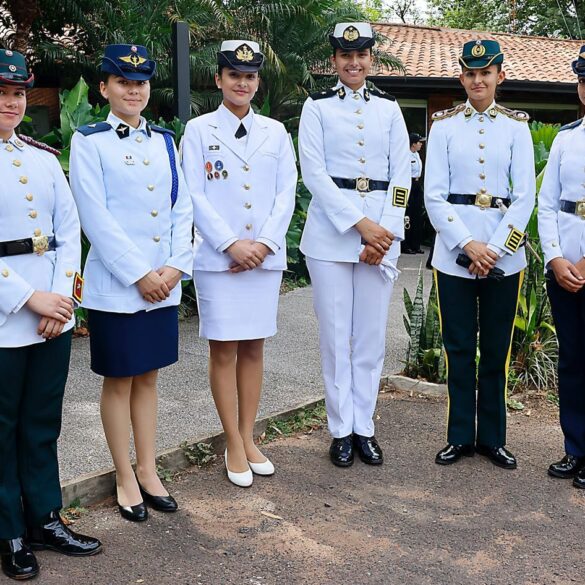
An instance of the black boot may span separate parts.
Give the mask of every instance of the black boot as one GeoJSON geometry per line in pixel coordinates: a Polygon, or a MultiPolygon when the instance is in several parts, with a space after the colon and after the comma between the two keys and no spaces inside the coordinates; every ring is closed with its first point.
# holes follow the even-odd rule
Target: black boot
{"type": "Polygon", "coordinates": [[[0,552],[2,569],[5,575],[16,580],[25,580],[34,578],[39,572],[39,568],[35,556],[22,537],[9,540],[0,540],[0,552]]]}

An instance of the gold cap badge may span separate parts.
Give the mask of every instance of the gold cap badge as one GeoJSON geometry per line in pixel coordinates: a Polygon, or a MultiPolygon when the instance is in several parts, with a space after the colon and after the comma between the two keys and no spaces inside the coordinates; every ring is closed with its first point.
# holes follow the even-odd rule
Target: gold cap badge
{"type": "Polygon", "coordinates": [[[235,53],[235,57],[238,61],[246,63],[254,60],[254,53],[248,45],[244,44],[236,49],[235,53]]]}
{"type": "Polygon", "coordinates": [[[129,55],[124,57],[119,57],[119,60],[132,65],[135,67],[138,67],[148,60],[140,56],[135,52],[133,52],[129,55]]]}
{"type": "Polygon", "coordinates": [[[352,42],[358,39],[359,37],[359,31],[353,26],[349,26],[344,30],[343,35],[344,40],[349,41],[347,42],[352,42]]]}
{"type": "Polygon", "coordinates": [[[472,56],[478,58],[484,56],[486,52],[486,48],[481,43],[481,41],[477,41],[476,43],[477,44],[472,47],[471,52],[472,56]]]}

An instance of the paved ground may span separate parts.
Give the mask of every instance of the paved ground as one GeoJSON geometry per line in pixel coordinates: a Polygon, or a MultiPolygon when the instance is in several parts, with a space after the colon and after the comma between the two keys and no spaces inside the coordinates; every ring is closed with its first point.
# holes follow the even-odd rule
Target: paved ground
{"type": "MultiPolygon", "coordinates": [[[[311,288],[295,290],[281,297],[279,316],[279,334],[267,342],[264,392],[260,408],[260,416],[272,414],[323,395],[319,362],[317,328],[312,307],[311,288]]],[[[207,373],[207,342],[197,337],[197,318],[181,323],[180,352],[179,362],[163,371],[160,378],[159,424],[158,445],[159,450],[178,446],[183,441],[208,436],[220,430],[220,425],[208,386],[207,373]]],[[[65,397],[63,429],[60,444],[61,479],[66,480],[111,466],[110,456],[104,439],[99,412],[101,379],[89,370],[89,339],[74,339],[70,375],[65,397]]],[[[385,371],[393,373],[401,370],[407,342],[401,315],[403,310],[402,291],[405,286],[414,294],[419,266],[426,259],[426,255],[402,256],[399,266],[402,272],[393,297],[388,329],[385,371]]],[[[430,280],[430,272],[425,270],[425,279],[430,280]]]]}
{"type": "Polygon", "coordinates": [[[257,478],[248,491],[228,484],[222,462],[183,475],[168,486],[182,508],[173,516],[152,512],[148,522],[138,526],[121,519],[111,504],[93,510],[75,523],[76,529],[97,535],[104,541],[104,553],[89,559],[64,558],[49,552],[38,553],[42,572],[41,585],[119,585],[137,583],[157,585],[564,585],[583,582],[585,495],[571,487],[570,482],[548,478],[544,470],[561,449],[561,435],[554,417],[515,415],[509,418],[509,445],[520,461],[516,471],[500,470],[478,455],[448,468],[433,464],[434,453],[443,445],[445,402],[388,395],[380,396],[376,434],[385,448],[386,464],[376,469],[358,462],[350,469],[336,469],[327,461],[328,433],[323,430],[276,441],[263,448],[278,468],[273,478],[257,478]]]}

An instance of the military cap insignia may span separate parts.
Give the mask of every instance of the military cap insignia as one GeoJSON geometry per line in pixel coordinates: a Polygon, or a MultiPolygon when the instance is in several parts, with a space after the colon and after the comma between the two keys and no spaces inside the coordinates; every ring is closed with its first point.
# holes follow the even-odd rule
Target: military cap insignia
{"type": "Polygon", "coordinates": [[[522,243],[524,237],[524,233],[513,226],[505,243],[505,247],[511,251],[516,252],[522,243]]]}
{"type": "Polygon", "coordinates": [[[119,57],[119,60],[132,65],[136,68],[138,67],[147,61],[147,59],[142,57],[135,52],[131,52],[131,54],[123,57],[119,57]]]}
{"type": "Polygon", "coordinates": [[[13,56],[13,51],[9,50],[6,50],[5,53],[6,56],[11,57],[13,56]]]}
{"type": "Polygon", "coordinates": [[[14,73],[15,72],[17,71],[17,67],[15,65],[11,64],[12,65],[8,65],[10,66],[8,67],[10,71],[14,73]]]}
{"type": "Polygon", "coordinates": [[[250,47],[246,44],[242,44],[237,48],[235,52],[235,59],[241,62],[246,63],[253,61],[254,57],[254,53],[250,47]]]}
{"type": "Polygon", "coordinates": [[[477,40],[475,45],[472,47],[471,52],[472,56],[477,58],[482,57],[486,54],[486,49],[484,45],[482,45],[480,40],[477,40]]]}
{"type": "Polygon", "coordinates": [[[359,31],[353,26],[349,26],[344,30],[343,35],[344,40],[349,41],[347,42],[352,42],[358,39],[359,37],[359,31]]]}
{"type": "Polygon", "coordinates": [[[83,302],[82,301],[83,293],[84,279],[80,274],[76,272],[75,277],[73,284],[73,288],[72,295],[75,300],[79,303],[83,302]]]}
{"type": "Polygon", "coordinates": [[[398,207],[406,207],[407,205],[409,190],[406,188],[395,186],[393,189],[393,206],[398,207]]]}

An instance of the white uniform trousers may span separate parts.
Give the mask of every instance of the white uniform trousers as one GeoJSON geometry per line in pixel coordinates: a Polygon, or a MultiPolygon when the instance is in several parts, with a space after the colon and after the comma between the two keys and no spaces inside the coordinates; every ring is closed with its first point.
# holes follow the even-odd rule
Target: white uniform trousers
{"type": "Polygon", "coordinates": [[[307,257],[306,261],[313,287],[313,303],[319,326],[321,361],[325,390],[325,396],[329,430],[334,438],[345,437],[353,432],[368,437],[374,435],[373,417],[376,405],[385,351],[386,325],[393,283],[384,279],[378,266],[371,266],[361,262],[357,263],[325,261],[307,257]]]}

